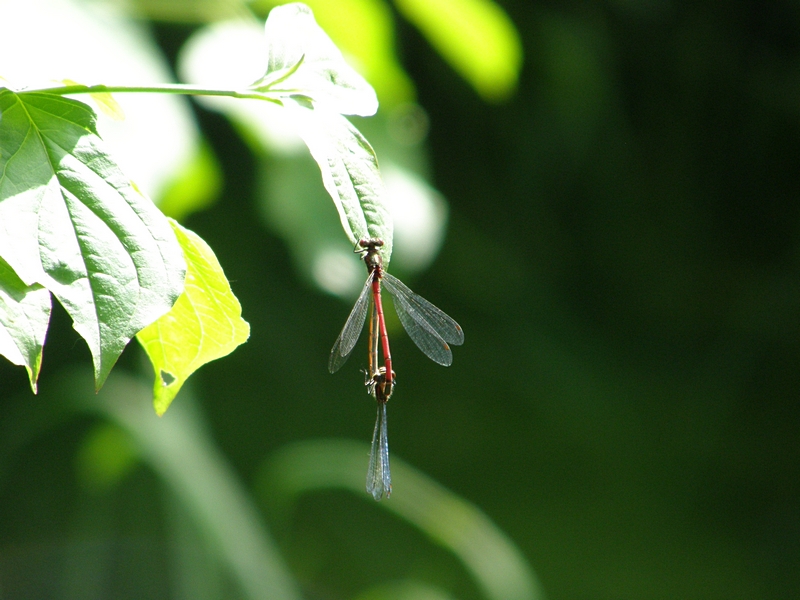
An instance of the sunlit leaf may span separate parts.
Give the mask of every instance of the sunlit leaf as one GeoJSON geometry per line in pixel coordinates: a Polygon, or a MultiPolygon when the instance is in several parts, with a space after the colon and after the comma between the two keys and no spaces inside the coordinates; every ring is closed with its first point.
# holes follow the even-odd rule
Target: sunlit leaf
{"type": "Polygon", "coordinates": [[[0,210],[0,255],[26,285],[40,284],[54,294],[72,318],[74,328],[86,341],[93,357],[96,385],[99,389],[127,343],[138,331],[169,310],[183,289],[185,263],[171,227],[157,208],[130,183],[105,149],[96,129],[96,116],[89,106],[77,101],[44,93],[17,93],[0,88],[0,210]]]}
{"type": "Polygon", "coordinates": [[[486,99],[495,101],[506,97],[515,89],[522,62],[522,46],[519,35],[511,20],[499,5],[491,0],[394,0],[398,10],[410,21],[416,25],[445,59],[486,99]]]}
{"type": "Polygon", "coordinates": [[[266,74],[251,87],[259,90],[289,96],[305,96],[328,109],[343,114],[366,116],[374,114],[379,106],[373,88],[355,70],[346,63],[339,50],[324,31],[318,26],[309,7],[298,2],[277,7],[271,11],[265,24],[268,58],[266,74]]]}
{"type": "MultiPolygon", "coordinates": [[[[11,83],[5,87],[19,90],[48,88],[65,78],[86,84],[138,84],[170,81],[174,77],[167,59],[153,37],[152,30],[131,3],[87,2],[83,0],[0,0],[0,37],[4,48],[25,48],[25,51],[4,52],[0,60],[0,71],[11,83]]],[[[125,117],[124,121],[106,118],[102,104],[104,93],[97,96],[84,94],[74,97],[92,106],[98,114],[98,131],[119,166],[158,205],[163,187],[171,180],[176,170],[189,160],[200,137],[187,98],[174,94],[114,94],[114,100],[125,117]]]]}
{"type": "Polygon", "coordinates": [[[37,392],[37,383],[42,357],[42,351],[49,322],[51,306],[50,293],[39,284],[25,285],[4,260],[0,257],[0,353],[13,363],[26,368],[33,393],[37,392]]]}
{"type": "MultiPolygon", "coordinates": [[[[327,0],[306,0],[306,4],[313,10],[315,19],[356,68],[375,89],[383,106],[395,106],[413,101],[415,96],[413,83],[403,69],[397,56],[394,26],[395,21],[391,6],[384,0],[338,0],[334,2],[327,0]]],[[[266,14],[270,8],[280,4],[280,0],[255,0],[250,4],[254,10],[266,14]]]]}
{"type": "Polygon", "coordinates": [[[219,263],[210,247],[196,234],[180,226],[177,222],[170,220],[185,256],[188,267],[184,292],[168,313],[141,331],[137,338],[149,356],[155,371],[154,406],[157,413],[162,416],[188,377],[202,365],[228,354],[249,338],[249,326],[241,317],[241,306],[234,295],[219,263]]]}

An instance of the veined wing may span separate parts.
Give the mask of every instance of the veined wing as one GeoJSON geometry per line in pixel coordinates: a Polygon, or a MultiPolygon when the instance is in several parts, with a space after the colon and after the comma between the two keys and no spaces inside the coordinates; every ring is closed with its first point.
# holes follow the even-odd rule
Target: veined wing
{"type": "Polygon", "coordinates": [[[448,344],[459,345],[463,343],[464,337],[463,330],[454,320],[432,304],[412,291],[399,280],[393,276],[384,272],[381,279],[385,289],[392,295],[395,301],[395,307],[401,322],[411,338],[424,354],[436,363],[446,366],[452,365],[452,353],[448,344]]]}
{"type": "Polygon", "coordinates": [[[377,502],[383,497],[389,498],[392,489],[389,459],[386,408],[386,402],[379,402],[378,410],[371,448],[366,484],[366,489],[377,502]]]}
{"type": "Polygon", "coordinates": [[[340,334],[335,342],[330,355],[328,368],[330,373],[334,373],[340,369],[346,361],[353,349],[358,339],[363,328],[369,303],[371,282],[374,274],[370,274],[340,334]]]}

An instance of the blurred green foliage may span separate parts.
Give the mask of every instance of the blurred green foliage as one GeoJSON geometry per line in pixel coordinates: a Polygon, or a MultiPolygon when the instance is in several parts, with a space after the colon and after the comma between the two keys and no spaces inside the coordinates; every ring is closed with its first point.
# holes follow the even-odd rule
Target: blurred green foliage
{"type": "MultiPolygon", "coordinates": [[[[431,270],[408,284],[460,321],[468,338],[448,370],[432,364],[397,329],[391,333],[399,384],[388,410],[391,453],[478,507],[519,547],[535,569],[549,598],[792,598],[800,594],[800,494],[798,488],[800,260],[800,94],[800,12],[794,2],[725,4],[616,0],[601,3],[499,1],[518,30],[526,57],[515,95],[502,105],[486,104],[409,22],[391,10],[397,56],[431,122],[426,145],[418,148],[437,187],[450,202],[448,239],[431,270]]],[[[281,509],[260,493],[265,466],[293,443],[332,437],[368,442],[374,416],[356,363],[333,378],[326,371],[327,354],[350,305],[322,294],[297,275],[285,243],[263,226],[257,181],[269,178],[268,162],[255,157],[221,116],[199,109],[195,114],[220,163],[224,182],[220,201],[186,220],[215,250],[251,325],[251,340],[233,355],[203,368],[163,419],[189,406],[203,410],[209,447],[275,537],[276,548],[306,598],[482,598],[480,589],[455,557],[385,509],[404,500],[399,482],[386,506],[335,488],[305,493],[281,509]]],[[[93,473],[86,462],[101,442],[130,459],[131,448],[100,426],[113,421],[107,410],[71,411],[63,406],[79,395],[62,373],[82,369],[89,382],[89,356],[59,308],[44,355],[39,398],[30,396],[23,370],[1,364],[0,584],[6,597],[204,598],[238,596],[231,571],[203,549],[225,529],[198,531],[175,484],[193,479],[123,462],[93,473]],[[123,477],[115,487],[86,483],[116,474],[123,477]]],[[[155,24],[158,42],[171,59],[196,25],[155,24]]],[[[120,365],[143,381],[139,349],[124,353],[120,365]]]]}

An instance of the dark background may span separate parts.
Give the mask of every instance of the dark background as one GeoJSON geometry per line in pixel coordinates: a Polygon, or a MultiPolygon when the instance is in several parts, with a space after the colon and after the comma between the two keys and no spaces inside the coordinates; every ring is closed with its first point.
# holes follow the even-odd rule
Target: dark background
{"type": "MultiPolygon", "coordinates": [[[[796,598],[800,593],[800,508],[798,491],[800,258],[800,6],[794,2],[501,2],[522,34],[525,62],[517,94],[503,105],[487,105],[457,76],[417,31],[398,17],[398,51],[430,119],[429,146],[434,184],[450,202],[448,240],[431,269],[406,283],[459,321],[467,337],[448,370],[431,363],[398,331],[391,340],[400,384],[388,410],[392,452],[486,512],[525,553],[551,599],[796,598]]],[[[259,164],[223,117],[198,109],[196,115],[223,168],[226,186],[217,205],[186,220],[216,251],[252,328],[250,343],[198,372],[192,382],[216,440],[244,482],[252,482],[264,458],[291,441],[337,437],[368,441],[375,413],[363,399],[356,363],[332,377],[326,371],[327,354],[351,306],[314,290],[295,273],[286,245],[263,226],[255,202],[259,164]]],[[[464,599],[479,595],[458,562],[401,520],[346,492],[327,491],[302,496],[286,522],[265,514],[309,598],[350,598],[369,585],[414,573],[464,599]]],[[[73,456],[93,421],[82,418],[33,443],[10,463],[0,494],[7,547],[41,549],[60,544],[68,514],[83,500],[73,473],[73,456]]],[[[120,507],[114,530],[140,532],[153,552],[138,565],[159,580],[158,481],[142,467],[105,500],[120,507]]],[[[90,365],[89,356],[59,309],[50,332],[40,389],[64,369],[90,365]]],[[[2,404],[34,403],[21,370],[1,364],[2,404]]],[[[160,25],[155,33],[172,57],[192,28],[160,25]]],[[[123,356],[120,368],[139,371],[140,349],[133,344],[123,356]]]]}

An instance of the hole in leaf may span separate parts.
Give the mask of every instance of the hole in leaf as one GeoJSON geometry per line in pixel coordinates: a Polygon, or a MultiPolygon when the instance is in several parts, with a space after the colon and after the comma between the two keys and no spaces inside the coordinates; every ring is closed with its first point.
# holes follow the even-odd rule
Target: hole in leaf
{"type": "Polygon", "coordinates": [[[164,386],[166,387],[170,385],[174,382],[176,378],[170,373],[163,370],[161,370],[160,375],[164,386]]]}

